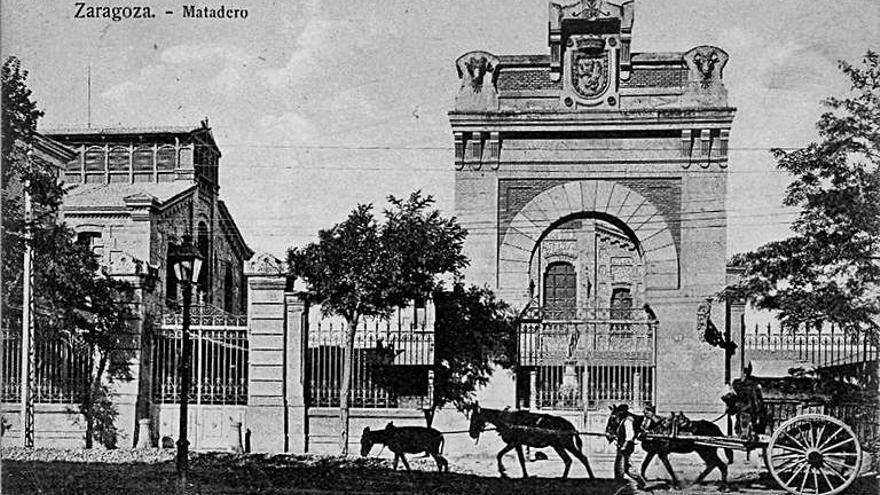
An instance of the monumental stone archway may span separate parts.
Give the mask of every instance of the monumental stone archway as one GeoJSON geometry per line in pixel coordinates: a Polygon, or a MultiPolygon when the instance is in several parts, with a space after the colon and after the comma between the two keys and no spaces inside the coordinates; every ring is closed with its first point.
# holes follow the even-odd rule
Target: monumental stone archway
{"type": "Polygon", "coordinates": [[[634,238],[640,255],[644,257],[646,266],[646,284],[648,289],[677,289],[679,285],[679,270],[678,249],[667,221],[663,214],[647,199],[636,191],[622,184],[607,180],[578,180],[556,186],[541,193],[517,213],[504,233],[499,249],[498,264],[498,289],[507,294],[515,294],[519,289],[525,299],[520,301],[507,301],[514,304],[528,301],[528,287],[538,282],[530,279],[530,266],[533,253],[541,239],[557,224],[565,219],[585,215],[589,215],[608,219],[634,238]]]}
{"type": "Polygon", "coordinates": [[[728,103],[723,74],[729,56],[719,47],[703,45],[677,52],[641,53],[631,52],[636,3],[632,1],[587,1],[549,4],[548,53],[535,55],[499,55],[476,49],[460,56],[454,66],[462,83],[449,116],[454,146],[456,216],[469,232],[464,251],[471,261],[466,276],[471,283],[488,286],[522,315],[519,336],[519,373],[514,381],[496,375],[479,400],[487,405],[577,411],[586,429],[601,427],[606,404],[626,402],[637,408],[652,402],[660,411],[683,411],[715,418],[724,381],[724,355],[701,340],[696,328],[698,306],[724,287],[727,249],[726,206],[729,137],[735,111],[728,103]]]}

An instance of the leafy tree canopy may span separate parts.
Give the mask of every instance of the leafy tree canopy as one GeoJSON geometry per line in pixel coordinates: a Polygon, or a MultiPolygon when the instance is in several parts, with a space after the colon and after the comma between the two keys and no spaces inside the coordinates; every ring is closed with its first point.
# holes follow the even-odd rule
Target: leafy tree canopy
{"type": "Polygon", "coordinates": [[[24,251],[29,242],[33,253],[34,316],[35,332],[42,338],[62,338],[95,357],[95,365],[89,378],[88,392],[82,397],[81,409],[88,423],[86,445],[90,448],[94,432],[108,446],[115,443],[114,410],[106,404],[109,390],[103,381],[105,377],[113,379],[130,379],[128,363],[130,343],[124,341],[129,338],[128,324],[134,317],[134,295],[131,285],[104,273],[90,246],[76,242],[75,232],[59,221],[59,210],[65,192],[53,165],[37,158],[32,153],[38,120],[43,114],[32,99],[26,80],[28,74],[15,57],[9,57],[2,66],[2,176],[4,191],[2,224],[3,327],[13,329],[21,328],[24,251]],[[29,222],[24,215],[23,197],[15,192],[22,190],[31,194],[33,205],[33,215],[29,222]]]}
{"type": "Polygon", "coordinates": [[[515,315],[508,305],[495,297],[487,287],[468,286],[456,281],[450,291],[438,292],[433,295],[436,309],[435,330],[435,349],[434,406],[438,409],[451,402],[460,410],[470,402],[476,389],[487,384],[495,364],[507,368],[514,366],[516,355],[516,332],[515,315]]]}
{"type": "Polygon", "coordinates": [[[880,188],[880,58],[877,53],[868,51],[860,68],[841,61],[840,67],[851,83],[852,94],[845,98],[830,98],[824,102],[828,109],[817,122],[820,140],[795,151],[773,150],[778,168],[793,176],[784,198],[784,205],[801,208],[800,214],[791,227],[795,234],[783,240],[768,243],[753,251],[735,256],[731,262],[745,268],[744,278],[724,291],[727,297],[748,299],[759,308],[776,310],[783,325],[791,328],[801,325],[820,325],[825,322],[835,323],[852,332],[865,332],[876,337],[880,312],[880,188]]]}
{"type": "Polygon", "coordinates": [[[350,321],[356,321],[362,316],[379,316],[389,314],[391,310],[412,300],[425,298],[443,285],[439,276],[446,274],[455,276],[467,265],[467,258],[461,253],[466,231],[452,218],[444,218],[433,207],[434,199],[415,191],[406,200],[389,196],[390,207],[384,210],[385,222],[379,223],[373,213],[373,205],[360,205],[351,212],[346,220],[318,234],[318,241],[301,248],[292,248],[287,255],[292,274],[306,280],[314,300],[321,303],[325,312],[341,316],[350,321]]]}

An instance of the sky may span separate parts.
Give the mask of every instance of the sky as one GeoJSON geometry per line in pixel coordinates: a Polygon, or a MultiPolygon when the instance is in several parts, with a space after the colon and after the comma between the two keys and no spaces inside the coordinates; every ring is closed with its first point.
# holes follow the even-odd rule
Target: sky
{"type": "MultiPolygon", "coordinates": [[[[246,20],[183,20],[180,0],[119,0],[115,5],[147,5],[158,15],[150,20],[74,19],[74,0],[0,0],[0,54],[18,56],[29,73],[34,98],[45,112],[42,128],[86,125],[89,113],[88,74],[91,67],[91,125],[96,126],[194,125],[207,116],[221,151],[221,194],[252,249],[281,256],[287,248],[313,240],[317,230],[342,220],[357,203],[384,205],[387,194],[402,196],[418,188],[434,196],[445,213],[454,214],[452,135],[447,116],[459,86],[454,60],[474,48],[498,54],[547,54],[547,0],[503,0],[431,1],[415,0],[283,1],[229,0],[226,7],[248,9],[246,20]]],[[[815,125],[824,97],[844,94],[849,87],[836,66],[839,59],[857,63],[868,49],[880,50],[880,2],[872,0],[815,1],[811,0],[637,0],[632,52],[684,51],[702,44],[718,45],[731,55],[723,74],[731,104],[738,109],[731,133],[728,198],[728,254],[749,250],[784,235],[796,213],[780,205],[787,177],[775,169],[769,147],[801,147],[816,139],[815,125]]]]}

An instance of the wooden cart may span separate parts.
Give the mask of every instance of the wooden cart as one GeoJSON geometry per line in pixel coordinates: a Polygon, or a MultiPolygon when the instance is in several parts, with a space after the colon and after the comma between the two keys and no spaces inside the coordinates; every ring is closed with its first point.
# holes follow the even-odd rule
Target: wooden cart
{"type": "Polygon", "coordinates": [[[862,459],[862,450],[858,440],[851,428],[836,418],[822,414],[803,414],[785,421],[768,436],[762,436],[757,440],[750,440],[737,437],[714,437],[680,434],[675,436],[650,434],[646,438],[688,440],[696,445],[743,450],[763,449],[766,468],[780,487],[790,493],[798,495],[835,495],[849,487],[859,475],[862,459]]]}

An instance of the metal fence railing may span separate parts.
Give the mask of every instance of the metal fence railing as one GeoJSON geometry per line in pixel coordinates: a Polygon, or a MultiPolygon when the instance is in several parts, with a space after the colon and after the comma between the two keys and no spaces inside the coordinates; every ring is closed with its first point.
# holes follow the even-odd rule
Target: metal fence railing
{"type": "MultiPolygon", "coordinates": [[[[88,388],[92,364],[92,357],[87,347],[83,345],[77,345],[61,335],[49,338],[36,334],[34,340],[34,381],[33,398],[35,403],[58,403],[71,404],[79,402],[83,394],[88,388]]],[[[15,402],[21,399],[21,331],[3,330],[2,334],[2,382],[0,389],[2,396],[2,402],[15,402]]]]}
{"type": "Polygon", "coordinates": [[[535,368],[536,392],[536,404],[539,409],[566,410],[596,410],[604,403],[652,404],[653,400],[654,366],[646,365],[619,365],[589,366],[539,366],[535,368]]]}
{"type": "Polygon", "coordinates": [[[820,367],[836,366],[880,359],[880,348],[868,335],[850,333],[833,324],[824,325],[814,328],[801,327],[794,329],[789,329],[768,323],[764,326],[757,325],[744,329],[743,342],[746,352],[776,355],[783,358],[806,361],[820,367]]]}
{"type": "MultiPolygon", "coordinates": [[[[249,343],[245,317],[225,314],[213,307],[193,307],[189,336],[193,345],[189,399],[192,404],[242,405],[247,403],[248,393],[249,343]]],[[[180,313],[163,317],[162,324],[152,337],[151,355],[152,371],[152,396],[155,403],[180,403],[179,365],[182,348],[182,321],[180,313]]]]}
{"type": "MultiPolygon", "coordinates": [[[[351,408],[430,408],[433,397],[434,334],[432,320],[425,317],[406,319],[394,315],[388,319],[366,319],[360,322],[355,335],[351,389],[349,400],[351,408]]],[[[308,397],[309,405],[315,407],[338,407],[340,402],[340,392],[345,354],[347,324],[338,318],[323,318],[311,325],[308,331],[307,369],[308,397]]],[[[413,308],[404,308],[399,311],[414,311],[413,308]]],[[[415,309],[424,316],[425,309],[415,309]]]]}
{"type": "Polygon", "coordinates": [[[655,378],[655,321],[648,319],[643,311],[601,308],[577,311],[577,319],[557,320],[558,312],[533,311],[524,315],[519,324],[518,343],[519,364],[527,373],[532,373],[530,389],[520,388],[520,392],[533,396],[526,400],[520,396],[518,403],[529,402],[542,409],[571,410],[595,409],[604,403],[623,402],[634,404],[646,404],[653,401],[655,378]]]}

